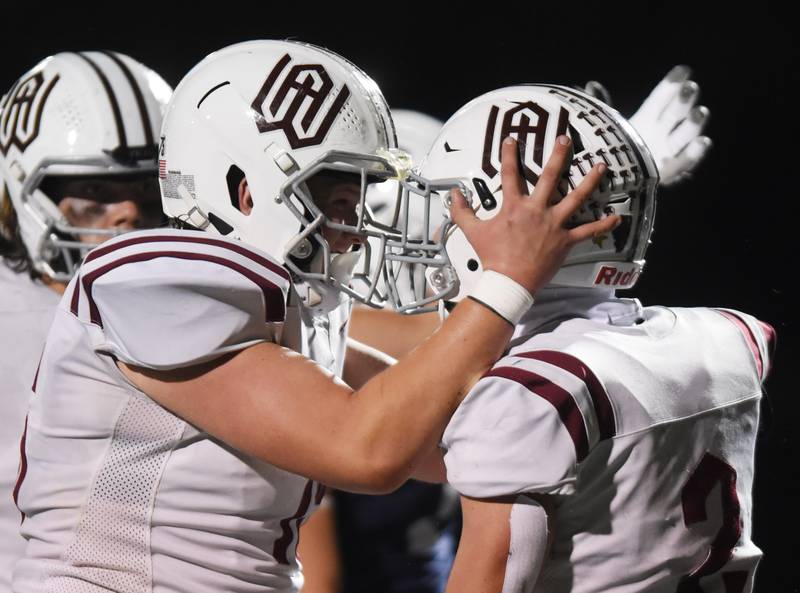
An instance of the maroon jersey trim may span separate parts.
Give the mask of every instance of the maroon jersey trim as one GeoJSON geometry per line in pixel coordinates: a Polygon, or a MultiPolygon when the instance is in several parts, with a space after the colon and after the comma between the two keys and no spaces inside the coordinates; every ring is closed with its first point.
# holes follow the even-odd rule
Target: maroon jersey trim
{"type": "Polygon", "coordinates": [[[547,379],[535,373],[516,367],[499,367],[489,371],[483,376],[504,378],[518,383],[534,394],[549,402],[556,410],[571,438],[575,447],[577,462],[581,461],[587,456],[589,448],[587,433],[584,419],[574,399],[570,393],[547,379]]]}
{"type": "Polygon", "coordinates": [[[146,252],[121,258],[82,276],[83,286],[89,303],[90,321],[103,328],[101,316],[92,296],[93,283],[100,277],[112,270],[126,264],[151,260],[163,257],[190,260],[211,262],[232,269],[253,282],[261,288],[264,296],[266,308],[266,321],[281,322],[285,319],[285,308],[283,291],[268,279],[239,264],[223,258],[206,254],[195,253],[162,251],[160,252],[146,252]]]}
{"type": "Polygon", "coordinates": [[[294,539],[294,532],[292,528],[292,522],[295,522],[295,529],[298,530],[298,542],[299,540],[299,526],[302,520],[311,504],[312,496],[312,491],[314,483],[312,480],[308,480],[302,494],[300,503],[295,514],[288,518],[283,519],[279,522],[283,533],[275,542],[273,548],[273,557],[281,564],[290,564],[288,556],[288,549],[294,539]]]}
{"type": "Polygon", "coordinates": [[[542,350],[515,354],[513,356],[537,360],[550,364],[568,372],[583,381],[590,395],[598,421],[600,440],[613,438],[616,434],[616,424],[613,406],[609,397],[603,385],[589,367],[576,357],[562,352],[542,350]]]}
{"type": "Polygon", "coordinates": [[[242,245],[208,237],[185,236],[177,235],[161,235],[138,237],[124,239],[112,244],[96,248],[88,254],[83,264],[90,262],[110,253],[129,246],[146,243],[159,243],[168,242],[191,243],[210,245],[233,251],[250,259],[280,276],[288,282],[291,280],[289,272],[284,268],[271,260],[267,259],[242,245]]]}
{"type": "Polygon", "coordinates": [[[717,309],[715,310],[731,321],[740,331],[753,355],[756,365],[759,378],[762,380],[766,377],[765,367],[761,351],[756,338],[748,324],[738,315],[731,311],[725,310],[717,309]]]}

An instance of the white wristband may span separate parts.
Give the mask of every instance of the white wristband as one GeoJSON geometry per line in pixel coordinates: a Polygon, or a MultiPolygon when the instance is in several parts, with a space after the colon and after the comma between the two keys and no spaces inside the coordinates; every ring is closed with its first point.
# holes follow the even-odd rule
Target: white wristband
{"type": "Polygon", "coordinates": [[[512,325],[516,325],[522,317],[534,303],[534,298],[524,287],[505,275],[489,270],[484,270],[468,297],[481,303],[505,319],[512,325]]]}

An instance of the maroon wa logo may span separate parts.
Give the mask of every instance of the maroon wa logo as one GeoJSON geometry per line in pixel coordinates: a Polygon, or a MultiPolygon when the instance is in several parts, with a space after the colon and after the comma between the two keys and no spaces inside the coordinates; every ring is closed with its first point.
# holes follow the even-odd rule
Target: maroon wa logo
{"type": "Polygon", "coordinates": [[[292,149],[318,145],[323,141],[350,94],[348,87],[343,85],[326,113],[320,113],[334,86],[330,76],[321,64],[296,64],[282,77],[284,71],[291,60],[290,55],[285,54],[270,73],[250,107],[256,112],[256,124],[261,134],[282,129],[292,149]],[[267,110],[271,120],[267,119],[264,109],[268,105],[267,110]]]}
{"type": "Polygon", "coordinates": [[[49,94],[59,78],[57,74],[46,86],[42,72],[38,72],[25,79],[18,81],[0,103],[0,151],[5,156],[11,146],[16,146],[22,153],[35,140],[39,133],[43,108],[49,94]]]}
{"type": "Polygon", "coordinates": [[[566,133],[569,122],[569,113],[563,106],[556,117],[536,102],[528,101],[526,102],[516,102],[501,115],[500,106],[492,106],[486,126],[482,165],[483,170],[491,179],[498,174],[500,167],[502,140],[513,134],[517,138],[522,170],[527,181],[535,185],[538,181],[539,175],[534,169],[541,171],[543,164],[544,144],[549,126],[556,125],[555,135],[550,138],[566,133]]]}

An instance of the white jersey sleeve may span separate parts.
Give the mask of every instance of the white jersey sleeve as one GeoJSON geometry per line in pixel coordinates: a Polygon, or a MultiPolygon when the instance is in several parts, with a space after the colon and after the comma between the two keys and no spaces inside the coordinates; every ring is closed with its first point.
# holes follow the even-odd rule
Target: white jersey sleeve
{"type": "Polygon", "coordinates": [[[163,230],[123,235],[88,254],[78,277],[69,285],[64,304],[85,323],[95,351],[109,354],[126,363],[159,370],[183,367],[211,360],[223,354],[240,350],[262,341],[275,341],[276,324],[284,322],[286,295],[290,284],[288,272],[266,255],[238,242],[210,236],[202,232],[163,230]]]}
{"type": "Polygon", "coordinates": [[[767,377],[771,368],[771,362],[775,347],[776,335],[774,328],[768,324],[748,314],[732,309],[715,309],[721,314],[732,322],[740,331],[744,340],[751,352],[756,372],[762,383],[767,377]]]}
{"type": "Polygon", "coordinates": [[[510,356],[500,360],[474,387],[459,407],[445,430],[442,442],[448,482],[463,495],[480,498],[526,493],[567,494],[573,492],[578,463],[586,456],[588,449],[608,432],[606,425],[614,423],[613,412],[603,387],[590,370],[577,359],[564,353],[542,352],[527,356],[510,356]]]}

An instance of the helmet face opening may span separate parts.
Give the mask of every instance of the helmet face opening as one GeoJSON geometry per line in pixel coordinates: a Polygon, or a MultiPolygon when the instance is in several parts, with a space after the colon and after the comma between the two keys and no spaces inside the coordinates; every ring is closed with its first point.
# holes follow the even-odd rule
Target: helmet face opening
{"type": "MultiPolygon", "coordinates": [[[[378,222],[367,204],[366,196],[370,185],[392,179],[397,179],[406,173],[398,167],[398,158],[391,160],[385,156],[347,153],[339,151],[331,151],[290,178],[281,189],[279,199],[290,211],[299,222],[300,230],[284,247],[284,261],[297,280],[315,285],[318,292],[331,287],[371,306],[382,306],[388,297],[378,285],[386,251],[390,245],[402,239],[404,232],[399,215],[389,222],[378,222]]],[[[400,188],[398,200],[409,193],[407,189],[400,188]]]]}
{"type": "Polygon", "coordinates": [[[156,73],[126,55],[108,51],[93,52],[64,52],[43,60],[18,80],[0,102],[0,169],[16,214],[20,236],[34,271],[60,282],[69,281],[85,254],[99,242],[126,230],[163,223],[163,217],[156,214],[152,198],[158,168],[155,142],[171,89],[156,73]],[[103,208],[119,202],[137,203],[142,209],[134,216],[99,216],[103,208]],[[145,177],[151,180],[139,186],[132,180],[145,177]],[[65,203],[68,198],[85,201],[65,203]]]}

